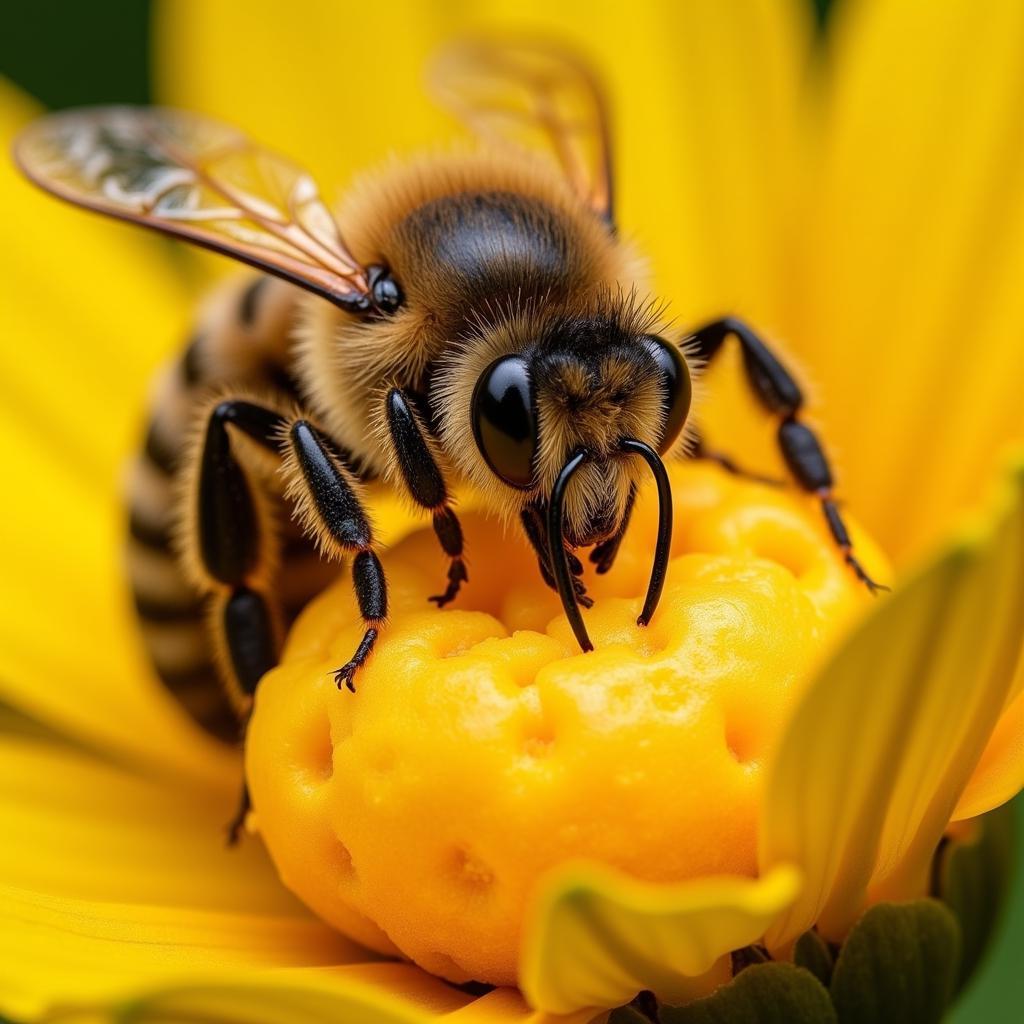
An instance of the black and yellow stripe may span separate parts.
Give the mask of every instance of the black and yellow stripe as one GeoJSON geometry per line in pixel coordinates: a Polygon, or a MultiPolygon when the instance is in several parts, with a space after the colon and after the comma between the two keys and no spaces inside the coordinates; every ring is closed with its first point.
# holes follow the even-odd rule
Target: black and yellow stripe
{"type": "MultiPolygon", "coordinates": [[[[291,286],[266,277],[250,275],[219,290],[201,316],[199,326],[176,361],[164,370],[156,384],[152,415],[128,481],[127,547],[129,574],[142,635],[157,674],[186,710],[210,732],[232,742],[239,737],[238,711],[220,681],[207,623],[212,601],[189,578],[181,558],[182,503],[188,499],[183,480],[195,457],[197,421],[213,395],[244,394],[277,395],[284,406],[300,401],[291,366],[291,335],[297,293],[291,286]]],[[[284,555],[278,585],[288,618],[292,618],[338,569],[323,564],[287,515],[279,515],[284,555]]]]}

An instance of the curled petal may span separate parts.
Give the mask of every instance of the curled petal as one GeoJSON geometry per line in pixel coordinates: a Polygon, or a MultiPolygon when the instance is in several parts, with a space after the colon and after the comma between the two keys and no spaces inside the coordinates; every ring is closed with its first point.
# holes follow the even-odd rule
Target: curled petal
{"type": "MultiPolygon", "coordinates": [[[[980,761],[958,803],[953,816],[954,820],[962,820],[984,814],[1011,799],[1024,788],[1024,692],[1017,695],[1003,713],[987,745],[980,761]]],[[[1024,656],[1017,674],[1024,677],[1024,656]]]]}
{"type": "Polygon", "coordinates": [[[1020,460],[994,512],[977,529],[960,537],[902,586],[849,635],[811,685],[784,732],[767,772],[760,847],[762,871],[778,863],[799,863],[808,879],[799,899],[768,934],[769,943],[779,947],[817,922],[827,936],[840,936],[857,916],[869,895],[902,898],[922,892],[930,858],[995,727],[1010,692],[1024,620],[1024,460],[1020,460]]]}
{"type": "Polygon", "coordinates": [[[795,899],[800,887],[798,871],[781,865],[762,878],[716,877],[669,885],[643,883],[597,865],[579,864],[563,867],[549,878],[527,924],[519,980],[529,1004],[552,1013],[569,1013],[588,1006],[605,1007],[626,1003],[640,990],[651,989],[669,1003],[683,1003],[729,975],[714,971],[724,956],[759,939],[770,922],[795,899]]]}

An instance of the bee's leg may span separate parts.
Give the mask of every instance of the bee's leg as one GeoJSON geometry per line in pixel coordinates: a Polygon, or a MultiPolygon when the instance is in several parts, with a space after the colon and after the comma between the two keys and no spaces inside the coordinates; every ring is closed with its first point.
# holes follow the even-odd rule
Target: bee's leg
{"type": "Polygon", "coordinates": [[[605,574],[612,568],[630,521],[636,496],[636,489],[634,485],[630,491],[621,524],[613,536],[594,547],[590,554],[590,559],[596,566],[596,573],[605,574]]]}
{"type": "Polygon", "coordinates": [[[833,537],[856,576],[873,592],[884,588],[871,579],[852,552],[852,543],[834,496],[834,482],[829,462],[815,433],[798,418],[803,404],[803,394],[795,379],[760,337],[744,322],[738,318],[728,317],[708,323],[693,334],[699,355],[708,362],[717,354],[728,337],[735,336],[739,342],[749,383],[760,404],[779,417],[778,444],[787,465],[801,487],[819,498],[824,516],[833,537]]]}
{"type": "MultiPolygon", "coordinates": [[[[337,680],[353,689],[352,676],[369,655],[386,614],[386,592],[383,571],[373,550],[370,526],[355,492],[355,483],[315,429],[303,419],[290,421],[279,413],[245,400],[222,400],[210,412],[199,459],[190,558],[194,571],[215,598],[210,604],[212,631],[223,675],[231,687],[244,724],[259,679],[277,663],[280,631],[277,603],[267,584],[276,554],[276,541],[255,480],[236,452],[233,431],[245,435],[276,460],[282,453],[293,482],[288,494],[298,501],[307,525],[313,528],[326,552],[356,551],[352,571],[358,602],[367,628],[352,660],[337,673],[337,680]]],[[[248,809],[248,795],[244,787],[237,815],[229,827],[229,840],[234,842],[248,809]]]]}
{"type": "Polygon", "coordinates": [[[284,444],[286,473],[291,481],[286,495],[297,502],[306,528],[314,533],[322,551],[329,554],[352,553],[351,571],[354,590],[365,629],[364,634],[351,659],[334,673],[336,684],[355,692],[354,677],[371,653],[387,615],[387,589],[383,568],[375,551],[371,526],[358,494],[358,481],[333,450],[325,437],[305,419],[296,419],[289,424],[284,444]]]}
{"type": "MultiPolygon", "coordinates": [[[[208,613],[221,674],[240,717],[243,732],[258,680],[277,663],[279,642],[278,611],[267,585],[270,564],[274,561],[276,540],[265,512],[266,503],[259,500],[255,482],[233,449],[231,426],[272,452],[276,448],[273,439],[284,420],[276,413],[245,401],[220,401],[210,413],[197,466],[198,475],[190,535],[192,571],[212,595],[208,613]]],[[[228,826],[228,841],[235,844],[249,808],[248,792],[244,780],[238,810],[228,826]]]]}
{"type": "MultiPolygon", "coordinates": [[[[526,506],[520,515],[525,534],[536,554],[541,575],[547,586],[557,592],[557,585],[551,568],[550,561],[546,518],[541,507],[534,503],[526,506]]],[[[593,607],[593,600],[586,592],[586,587],[582,578],[583,566],[578,557],[571,551],[567,551],[567,557],[577,601],[584,608],[593,607]]]]}
{"type": "Polygon", "coordinates": [[[463,557],[463,535],[460,523],[452,508],[443,476],[428,438],[409,400],[399,389],[393,388],[387,393],[385,410],[387,427],[393,455],[409,494],[418,505],[432,513],[434,531],[449,562],[446,587],[443,593],[431,596],[429,600],[442,607],[454,599],[468,576],[463,557]]]}
{"type": "MultiPolygon", "coordinates": [[[[373,549],[372,530],[357,493],[358,483],[323,435],[305,419],[291,419],[249,401],[220,401],[210,416],[202,457],[199,487],[199,548],[204,570],[217,584],[234,590],[266,575],[268,558],[261,548],[260,508],[245,470],[232,451],[228,425],[238,429],[264,449],[284,459],[284,469],[290,480],[287,496],[298,504],[306,530],[314,534],[322,551],[330,557],[353,553],[351,571],[358,604],[367,629],[352,659],[337,672],[337,681],[353,690],[352,676],[369,656],[387,612],[386,587],[382,565],[373,549]]],[[[222,632],[215,628],[215,635],[228,635],[229,624],[222,632]]],[[[247,640],[245,650],[251,650],[254,640],[247,640]]]]}
{"type": "Polygon", "coordinates": [[[698,433],[689,454],[690,458],[712,462],[716,464],[729,473],[742,479],[777,487],[783,485],[783,481],[770,476],[758,474],[745,469],[737,464],[735,460],[726,453],[708,448],[702,436],[698,433]]]}
{"type": "Polygon", "coordinates": [[[529,504],[521,511],[521,520],[525,534],[531,545],[537,557],[539,569],[543,580],[550,589],[557,590],[557,586],[551,568],[548,550],[546,520],[541,510],[536,504],[529,504]]]}

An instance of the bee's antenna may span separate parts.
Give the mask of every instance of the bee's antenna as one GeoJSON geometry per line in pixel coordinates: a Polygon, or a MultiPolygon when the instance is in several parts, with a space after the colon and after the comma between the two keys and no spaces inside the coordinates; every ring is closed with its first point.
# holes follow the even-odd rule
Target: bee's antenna
{"type": "Polygon", "coordinates": [[[589,458],[587,451],[577,451],[561,470],[554,484],[548,508],[548,540],[551,565],[557,588],[565,613],[575,636],[583,652],[590,652],[593,648],[577,602],[563,537],[563,504],[566,489],[573,475],[589,458]]]}
{"type": "Polygon", "coordinates": [[[659,501],[659,522],[654,561],[645,602],[637,623],[645,626],[649,623],[657,607],[664,585],[670,553],[673,522],[673,513],[671,487],[665,467],[658,453],[648,445],[636,439],[626,438],[620,443],[620,450],[639,455],[646,461],[656,479],[659,501]]]}

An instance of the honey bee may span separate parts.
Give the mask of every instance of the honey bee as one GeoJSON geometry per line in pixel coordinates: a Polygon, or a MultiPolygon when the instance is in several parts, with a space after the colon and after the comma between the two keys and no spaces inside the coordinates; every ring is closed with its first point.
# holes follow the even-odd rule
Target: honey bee
{"type": "Polygon", "coordinates": [[[822,445],[799,417],[804,398],[795,379],[753,329],[734,317],[711,322],[684,338],[673,335],[644,294],[642,265],[616,232],[608,112],[597,79],[578,58],[534,44],[467,42],[451,47],[434,66],[434,91],[479,137],[475,149],[395,163],[356,185],[335,220],[306,171],[227,126],[177,110],[113,107],[56,113],[31,125],[16,142],[16,159],[29,178],[61,199],[176,236],[249,264],[262,273],[214,295],[182,355],[159,381],[150,428],[130,482],[129,562],[136,607],[156,671],[199,722],[221,736],[238,737],[259,680],[277,661],[284,624],[328,581],[330,560],[348,557],[364,637],[335,679],[350,690],[388,620],[387,585],[364,500],[363,482],[384,476],[428,514],[449,568],[431,602],[446,606],[469,580],[452,486],[469,485],[487,508],[520,523],[583,651],[592,649],[581,608],[590,607],[577,550],[586,549],[599,574],[612,569],[644,471],[656,479],[661,517],[649,587],[637,622],[645,626],[656,611],[669,557],[673,505],[663,459],[684,454],[707,456],[689,417],[695,370],[736,338],[754,396],[778,418],[778,444],[799,486],[819,497],[826,521],[854,573],[875,589],[852,552],[822,445]]]}

